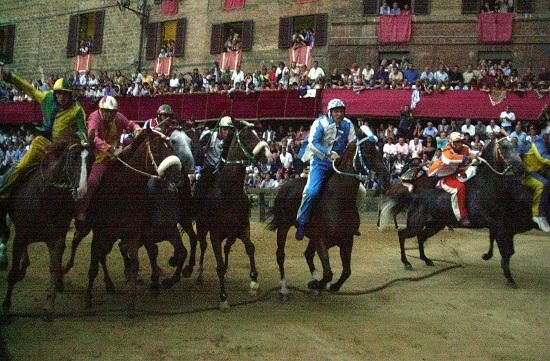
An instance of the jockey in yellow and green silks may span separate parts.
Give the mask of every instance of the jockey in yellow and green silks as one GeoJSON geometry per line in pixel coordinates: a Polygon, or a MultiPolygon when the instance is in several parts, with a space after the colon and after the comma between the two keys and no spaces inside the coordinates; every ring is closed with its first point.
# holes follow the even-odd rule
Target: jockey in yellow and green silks
{"type": "Polygon", "coordinates": [[[46,152],[46,146],[52,142],[62,138],[73,137],[86,143],[86,132],[85,113],[81,105],[73,96],[73,90],[69,82],[62,78],[56,81],[52,90],[44,91],[37,90],[29,83],[23,79],[0,68],[0,78],[18,87],[40,104],[43,116],[43,123],[37,129],[40,135],[34,138],[29,149],[18,164],[10,170],[4,178],[0,187],[0,198],[9,198],[10,190],[17,180],[24,176],[32,169],[40,163],[46,152]]]}

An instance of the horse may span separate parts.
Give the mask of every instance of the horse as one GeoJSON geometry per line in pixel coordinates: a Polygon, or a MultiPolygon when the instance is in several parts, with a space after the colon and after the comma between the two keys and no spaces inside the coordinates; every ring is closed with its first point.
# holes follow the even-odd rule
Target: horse
{"type": "MultiPolygon", "coordinates": [[[[518,287],[512,276],[509,265],[511,257],[514,253],[513,240],[515,234],[527,231],[532,228],[529,191],[521,184],[520,176],[523,172],[522,160],[511,142],[505,138],[491,140],[482,152],[476,176],[467,181],[467,203],[473,228],[489,228],[490,237],[496,240],[501,254],[501,265],[507,284],[511,287],[518,287]]],[[[406,270],[413,269],[405,254],[405,239],[417,236],[418,241],[420,257],[428,266],[433,266],[433,261],[426,257],[424,250],[424,242],[447,226],[456,227],[460,226],[453,213],[449,193],[439,189],[428,189],[417,194],[411,193],[402,193],[388,199],[382,210],[383,220],[395,214],[396,210],[408,207],[407,227],[398,231],[402,262],[406,270]]]]}
{"type": "MultiPolygon", "coordinates": [[[[216,269],[219,280],[220,292],[219,296],[220,302],[219,306],[220,310],[229,310],[228,296],[225,287],[225,276],[229,263],[229,254],[232,246],[238,237],[243,243],[250,262],[250,292],[256,294],[259,288],[257,272],[254,259],[255,247],[250,238],[250,204],[247,196],[244,191],[244,182],[246,173],[245,166],[254,162],[264,154],[266,158],[270,156],[268,144],[258,136],[252,124],[242,121],[234,123],[236,130],[228,148],[228,152],[224,167],[206,196],[203,206],[199,207],[196,223],[197,227],[197,237],[201,244],[201,251],[204,251],[202,245],[206,245],[205,236],[210,231],[210,238],[217,265],[216,269]],[[222,255],[222,242],[227,239],[224,248],[224,254],[222,255]]],[[[199,273],[203,268],[203,254],[202,252],[199,267],[199,273]]]]}
{"type": "MultiPolygon", "coordinates": [[[[363,126],[356,141],[348,144],[341,158],[333,162],[334,173],[329,176],[324,186],[320,197],[313,207],[311,222],[307,224],[305,234],[310,239],[304,254],[313,279],[307,284],[310,289],[324,289],[325,287],[334,292],[338,291],[351,274],[351,256],[353,244],[353,237],[359,226],[360,219],[356,204],[360,182],[366,179],[366,173],[374,172],[383,191],[389,184],[389,175],[376,144],[370,136],[372,132],[368,127],[363,126]],[[343,267],[342,273],[337,282],[331,284],[333,275],[329,261],[328,249],[334,246],[338,246],[343,267]],[[313,261],[316,250],[323,265],[323,278],[319,280],[313,261]]],[[[286,236],[291,226],[296,225],[296,216],[301,200],[303,190],[307,180],[302,178],[288,182],[280,187],[274,202],[273,217],[267,228],[277,232],[277,250],[276,254],[280,275],[280,289],[279,294],[282,300],[286,300],[289,292],[287,288],[284,268],[286,236]]]]}
{"type": "MultiPolygon", "coordinates": [[[[148,211],[151,203],[156,201],[149,198],[146,191],[149,181],[158,182],[165,192],[172,193],[177,197],[177,187],[183,180],[182,165],[170,144],[174,140],[159,132],[146,128],[134,140],[117,158],[109,160],[108,169],[103,178],[99,188],[92,200],[89,210],[89,221],[93,234],[90,265],[88,276],[88,283],[85,299],[85,308],[91,308],[93,284],[98,272],[98,267],[101,262],[107,280],[106,256],[111,250],[115,242],[120,239],[127,245],[124,250],[128,258],[127,274],[129,282],[127,309],[130,317],[134,316],[135,308],[136,288],[139,264],[138,257],[138,250],[141,245],[146,245],[154,238],[156,230],[151,229],[150,215],[148,211]]],[[[158,278],[158,269],[153,268],[152,278],[158,278]]]]}
{"type": "MultiPolygon", "coordinates": [[[[31,264],[26,250],[29,244],[42,241],[47,245],[50,258],[50,281],[47,293],[47,301],[42,314],[43,320],[51,320],[54,312],[56,290],[63,290],[62,275],[62,258],[65,246],[65,238],[72,218],[76,200],[80,199],[87,191],[87,176],[93,160],[87,145],[83,145],[72,138],[66,138],[47,145],[47,153],[38,167],[34,170],[14,188],[7,207],[3,209],[0,215],[0,219],[5,220],[7,212],[13,221],[16,233],[13,241],[12,260],[12,265],[8,275],[8,286],[3,305],[4,316],[8,316],[11,305],[12,292],[16,283],[24,279],[27,267],[31,264]]],[[[9,227],[3,220],[0,224],[0,233],[9,238],[9,227]]]]}

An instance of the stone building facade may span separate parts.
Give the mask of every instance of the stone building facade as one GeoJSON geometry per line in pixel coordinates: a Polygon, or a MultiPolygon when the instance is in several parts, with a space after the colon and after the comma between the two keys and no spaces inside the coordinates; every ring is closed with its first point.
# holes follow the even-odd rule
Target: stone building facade
{"type": "MultiPolygon", "coordinates": [[[[403,45],[380,45],[377,40],[378,16],[364,13],[377,8],[380,0],[314,0],[301,4],[293,0],[246,0],[245,8],[228,11],[223,8],[224,0],[178,0],[179,10],[177,15],[165,16],[160,14],[161,1],[147,0],[129,0],[130,7],[135,8],[146,1],[152,11],[144,28],[142,60],[144,69],[152,70],[152,61],[147,59],[159,49],[164,21],[180,20],[175,27],[179,40],[179,56],[175,58],[172,69],[178,72],[209,67],[218,56],[213,54],[213,42],[217,41],[212,34],[216,24],[234,25],[244,21],[248,24],[248,51],[244,51],[242,67],[246,71],[288,60],[288,48],[281,48],[288,39],[288,24],[311,24],[324,39],[315,49],[315,57],[325,69],[349,67],[354,62],[364,65],[368,62],[375,64],[383,57],[408,56],[417,68],[442,62],[463,65],[476,62],[481,58],[510,58],[521,71],[530,65],[536,70],[550,64],[550,2],[546,0],[515,0],[522,9],[514,14],[513,36],[510,44],[488,45],[479,43],[476,32],[476,14],[464,14],[465,3],[477,5],[477,0],[450,1],[444,0],[409,0],[418,13],[414,15],[411,41],[403,45]],[[157,42],[151,47],[151,37],[156,37],[157,42]]],[[[1,0],[0,10],[0,41],[4,46],[0,53],[10,63],[9,68],[25,76],[35,77],[39,66],[43,67],[46,73],[66,73],[73,68],[73,60],[68,53],[71,34],[71,21],[81,15],[100,14],[95,19],[95,30],[101,30],[101,52],[92,56],[92,71],[134,71],[139,58],[140,18],[129,11],[121,11],[116,0],[1,0]]]]}

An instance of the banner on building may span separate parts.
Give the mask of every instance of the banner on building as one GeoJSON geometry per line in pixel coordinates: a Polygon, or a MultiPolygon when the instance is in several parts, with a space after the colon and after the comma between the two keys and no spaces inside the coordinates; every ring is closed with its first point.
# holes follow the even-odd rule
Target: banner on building
{"type": "Polygon", "coordinates": [[[245,4],[245,0],[225,0],[224,5],[224,10],[230,10],[235,9],[244,8],[245,4]]]}
{"type": "Polygon", "coordinates": [[[223,52],[220,56],[219,62],[220,66],[221,69],[224,70],[228,69],[232,71],[235,71],[237,67],[241,65],[242,57],[242,52],[243,51],[239,50],[237,51],[233,51],[223,52]]]}
{"type": "Polygon", "coordinates": [[[387,16],[379,16],[379,24],[378,39],[379,43],[387,44],[394,43],[405,43],[410,41],[412,30],[412,19],[411,15],[391,15],[387,16]]]}
{"type": "Polygon", "coordinates": [[[163,0],[162,3],[161,14],[164,15],[176,15],[178,12],[178,0],[163,0]]]}
{"type": "Polygon", "coordinates": [[[85,55],[79,55],[75,57],[74,62],[74,70],[80,73],[85,73],[89,71],[90,69],[91,54],[87,54],[85,55]]]}
{"type": "Polygon", "coordinates": [[[482,13],[478,15],[477,22],[477,33],[480,41],[486,43],[504,43],[511,42],[512,38],[513,13],[482,13]]]}
{"type": "Polygon", "coordinates": [[[313,48],[306,46],[301,46],[295,49],[290,47],[289,51],[289,63],[295,62],[297,66],[305,65],[308,69],[311,67],[313,52],[313,48]]]}
{"type": "Polygon", "coordinates": [[[169,76],[171,72],[172,61],[173,57],[160,57],[162,58],[157,58],[154,65],[155,73],[169,76]]]}

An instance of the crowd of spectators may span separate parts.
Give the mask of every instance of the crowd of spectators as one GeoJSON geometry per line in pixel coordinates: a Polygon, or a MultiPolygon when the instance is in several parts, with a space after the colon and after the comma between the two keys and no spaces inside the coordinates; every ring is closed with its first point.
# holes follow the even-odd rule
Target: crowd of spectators
{"type": "MultiPolygon", "coordinates": [[[[293,63],[289,66],[284,62],[269,67],[265,66],[253,72],[244,72],[238,65],[235,70],[221,69],[218,62],[214,62],[212,67],[203,69],[202,74],[197,67],[190,72],[174,72],[169,76],[136,71],[130,74],[119,71],[112,73],[102,71],[97,74],[74,72],[67,77],[82,97],[98,98],[104,95],[121,96],[148,96],[204,92],[231,93],[237,91],[248,93],[267,90],[297,89],[301,97],[307,94],[310,89],[337,88],[349,89],[357,94],[361,92],[376,89],[417,89],[423,96],[436,92],[479,90],[489,92],[495,90],[513,91],[521,97],[527,92],[535,92],[540,98],[550,92],[550,71],[543,66],[537,74],[529,67],[521,75],[510,60],[480,60],[476,66],[469,64],[464,70],[457,64],[453,65],[439,64],[434,71],[431,66],[426,66],[420,71],[405,57],[401,59],[383,59],[375,69],[369,62],[363,67],[356,63],[352,64],[350,68],[334,68],[328,75],[316,60],[310,68],[293,63]]],[[[25,101],[31,99],[7,83],[0,84],[0,101],[25,101]]],[[[42,90],[51,89],[55,81],[60,75],[53,74],[48,77],[32,81],[35,87],[42,90]]],[[[173,51],[173,46],[166,42],[166,53],[173,51]]],[[[296,42],[306,41],[308,31],[306,37],[298,36],[296,42]]]]}
{"type": "Polygon", "coordinates": [[[19,162],[28,149],[33,138],[33,133],[30,127],[22,126],[18,127],[12,126],[2,126],[0,129],[0,174],[2,174],[13,165],[19,162]]]}
{"type": "MultiPolygon", "coordinates": [[[[480,13],[508,13],[514,11],[514,0],[491,0],[489,1],[484,1],[480,9],[480,13]]],[[[378,14],[381,16],[411,15],[411,9],[409,3],[404,2],[401,6],[399,2],[395,1],[389,5],[387,1],[383,1],[381,6],[380,6],[378,14]]]]}

